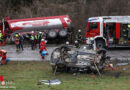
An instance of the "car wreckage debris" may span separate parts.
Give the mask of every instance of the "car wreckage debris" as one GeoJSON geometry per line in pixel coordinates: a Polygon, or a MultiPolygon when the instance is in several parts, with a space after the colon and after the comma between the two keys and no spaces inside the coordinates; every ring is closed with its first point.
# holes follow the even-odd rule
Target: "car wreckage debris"
{"type": "Polygon", "coordinates": [[[106,66],[107,67],[114,68],[109,63],[110,57],[108,56],[106,56],[106,51],[105,49],[101,49],[96,51],[86,50],[73,50],[73,48],[68,45],[63,45],[53,50],[52,55],[51,53],[51,58],[50,63],[54,72],[54,74],[57,72],[84,72],[88,73],[92,72],[96,74],[97,72],[101,77],[101,74],[106,66]]]}
{"type": "Polygon", "coordinates": [[[41,85],[42,83],[46,85],[57,85],[61,84],[61,81],[57,79],[52,79],[54,80],[40,80],[38,83],[38,85],[41,85]]]}

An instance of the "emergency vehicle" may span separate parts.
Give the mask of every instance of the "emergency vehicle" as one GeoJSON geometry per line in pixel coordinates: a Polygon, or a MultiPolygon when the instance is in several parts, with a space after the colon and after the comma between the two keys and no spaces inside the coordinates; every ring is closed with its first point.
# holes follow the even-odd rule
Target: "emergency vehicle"
{"type": "Polygon", "coordinates": [[[3,36],[7,36],[6,37],[8,36],[12,38],[13,37],[15,33],[33,31],[39,31],[44,32],[44,35],[45,33],[47,39],[60,39],[65,40],[63,39],[67,38],[69,32],[71,32],[71,20],[68,15],[60,15],[62,16],[57,16],[45,17],[29,18],[21,19],[17,19],[3,18],[0,22],[0,29],[2,32],[3,36]]]}
{"type": "Polygon", "coordinates": [[[93,46],[94,49],[97,50],[95,49],[99,48],[97,49],[107,47],[107,48],[112,47],[130,47],[130,16],[103,16],[99,17],[92,17],[88,19],[88,23],[86,33],[86,43],[89,45],[93,46]]]}

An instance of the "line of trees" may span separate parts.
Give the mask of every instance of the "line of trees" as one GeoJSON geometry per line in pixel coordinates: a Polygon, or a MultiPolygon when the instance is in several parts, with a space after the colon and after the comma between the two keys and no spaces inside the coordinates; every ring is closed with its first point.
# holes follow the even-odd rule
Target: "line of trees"
{"type": "Polygon", "coordinates": [[[8,16],[10,16],[12,19],[17,18],[28,18],[35,17],[48,16],[52,16],[59,15],[68,14],[71,18],[73,25],[74,26],[76,30],[75,31],[78,29],[81,29],[85,31],[86,24],[89,17],[98,16],[104,16],[121,15],[130,15],[130,8],[129,10],[130,5],[130,1],[128,0],[0,0],[0,14],[1,18],[8,16]]]}

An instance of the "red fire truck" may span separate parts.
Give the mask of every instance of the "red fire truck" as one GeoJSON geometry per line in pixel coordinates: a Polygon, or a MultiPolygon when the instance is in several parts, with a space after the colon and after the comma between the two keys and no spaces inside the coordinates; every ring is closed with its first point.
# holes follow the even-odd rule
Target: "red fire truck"
{"type": "Polygon", "coordinates": [[[93,46],[94,49],[108,47],[108,48],[111,47],[130,47],[130,16],[104,16],[100,17],[92,17],[88,19],[88,23],[86,33],[86,43],[89,45],[93,46]]]}
{"type": "Polygon", "coordinates": [[[52,39],[52,40],[56,39],[60,39],[65,40],[63,39],[67,38],[68,34],[68,32],[71,32],[71,21],[68,15],[62,15],[60,16],[43,17],[34,18],[18,19],[12,19],[6,18],[2,19],[2,21],[0,23],[0,29],[4,37],[9,36],[12,40],[12,36],[13,37],[15,33],[23,32],[34,31],[40,31],[45,33],[46,34],[46,38],[48,39],[52,39]]]}

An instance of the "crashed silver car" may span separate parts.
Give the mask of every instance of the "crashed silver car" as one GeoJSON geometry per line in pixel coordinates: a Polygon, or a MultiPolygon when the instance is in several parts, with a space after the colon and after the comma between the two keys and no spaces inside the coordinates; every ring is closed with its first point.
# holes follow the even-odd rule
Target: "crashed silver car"
{"type": "Polygon", "coordinates": [[[50,63],[54,72],[56,73],[57,72],[66,72],[70,71],[77,72],[84,72],[91,73],[89,72],[98,73],[100,74],[106,66],[107,61],[111,58],[107,56],[106,55],[106,50],[103,49],[95,51],[84,49],[80,49],[76,50],[72,47],[68,45],[63,45],[57,48],[52,52],[51,57],[50,63]]]}

